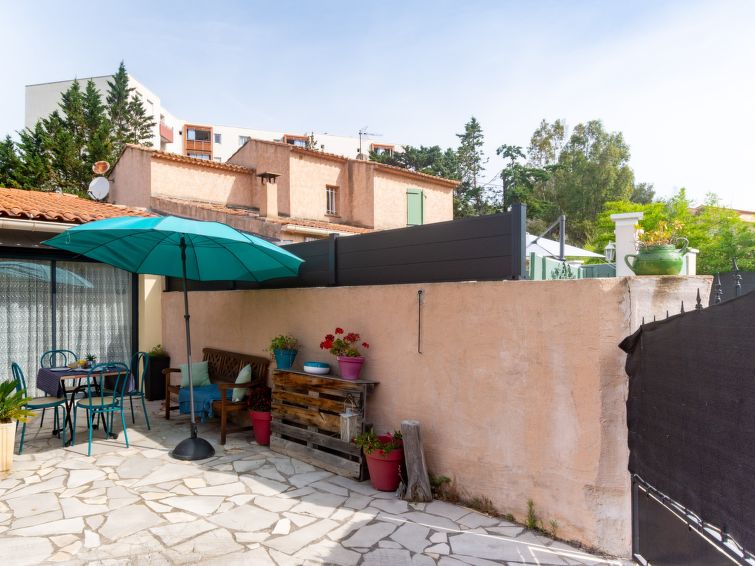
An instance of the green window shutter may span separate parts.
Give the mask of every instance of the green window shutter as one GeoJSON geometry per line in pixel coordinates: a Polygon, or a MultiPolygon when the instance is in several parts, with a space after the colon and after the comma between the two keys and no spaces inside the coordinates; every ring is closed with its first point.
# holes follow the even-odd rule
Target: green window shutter
{"type": "Polygon", "coordinates": [[[411,226],[414,225],[422,225],[424,220],[423,209],[423,204],[424,198],[422,189],[407,189],[407,225],[411,226]]]}

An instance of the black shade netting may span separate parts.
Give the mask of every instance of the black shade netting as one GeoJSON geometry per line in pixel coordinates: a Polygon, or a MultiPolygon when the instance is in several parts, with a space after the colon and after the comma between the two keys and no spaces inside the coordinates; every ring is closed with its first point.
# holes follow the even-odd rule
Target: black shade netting
{"type": "Polygon", "coordinates": [[[627,354],[626,370],[629,377],[629,394],[627,404],[630,458],[630,471],[707,522],[723,530],[750,552],[755,551],[755,291],[727,302],[699,311],[687,312],[662,321],[646,324],[619,345],[627,354]]]}

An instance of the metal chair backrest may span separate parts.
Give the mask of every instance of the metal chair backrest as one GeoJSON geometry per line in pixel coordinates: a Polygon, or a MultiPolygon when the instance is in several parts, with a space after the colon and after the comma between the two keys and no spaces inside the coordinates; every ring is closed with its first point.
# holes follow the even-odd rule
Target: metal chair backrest
{"type": "Polygon", "coordinates": [[[131,373],[134,379],[132,390],[133,391],[145,392],[145,381],[148,375],[149,363],[149,354],[146,352],[137,352],[132,356],[131,367],[131,373]]]}
{"type": "Polygon", "coordinates": [[[130,371],[127,365],[121,362],[110,362],[97,364],[90,368],[87,373],[87,395],[92,405],[96,405],[95,401],[99,396],[99,403],[102,407],[105,403],[105,378],[111,379],[113,384],[112,388],[108,387],[107,389],[112,392],[113,399],[122,403],[126,387],[129,380],[130,371]],[[99,377],[98,383],[99,387],[99,393],[93,388],[96,377],[99,377]]]}
{"type": "Polygon", "coordinates": [[[17,391],[22,392],[26,396],[27,392],[27,388],[25,378],[22,370],[19,364],[13,361],[12,366],[12,372],[14,379],[17,391]]]}
{"type": "Polygon", "coordinates": [[[63,349],[48,350],[40,357],[40,367],[44,368],[61,367],[68,365],[69,363],[77,361],[79,359],[76,353],[72,351],[63,349]]]}

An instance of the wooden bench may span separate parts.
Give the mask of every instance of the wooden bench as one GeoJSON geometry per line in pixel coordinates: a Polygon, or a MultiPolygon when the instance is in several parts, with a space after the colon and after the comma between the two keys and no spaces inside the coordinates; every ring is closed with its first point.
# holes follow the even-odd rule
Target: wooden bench
{"type": "MultiPolygon", "coordinates": [[[[247,389],[248,396],[252,388],[266,384],[268,368],[270,362],[267,358],[246,354],[230,352],[212,348],[203,348],[203,360],[208,362],[209,377],[211,382],[218,385],[221,392],[221,399],[213,402],[213,412],[220,415],[221,431],[220,443],[225,445],[227,433],[252,430],[252,426],[227,428],[227,419],[229,414],[242,412],[248,410],[247,397],[241,402],[235,402],[227,398],[227,390],[242,387],[247,389]],[[252,367],[252,378],[250,383],[237,386],[235,382],[241,369],[248,364],[252,367]]],[[[180,374],[180,368],[168,368],[162,371],[166,378],[165,418],[170,420],[170,412],[179,408],[179,404],[171,405],[171,394],[178,398],[180,384],[171,384],[171,376],[176,373],[180,374]]]]}

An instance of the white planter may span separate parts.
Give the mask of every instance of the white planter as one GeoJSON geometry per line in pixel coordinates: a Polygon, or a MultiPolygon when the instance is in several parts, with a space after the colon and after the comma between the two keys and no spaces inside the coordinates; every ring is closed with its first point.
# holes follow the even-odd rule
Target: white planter
{"type": "Polygon", "coordinates": [[[0,423],[0,472],[10,471],[12,464],[15,442],[15,435],[16,425],[15,421],[10,423],[0,423]]]}

